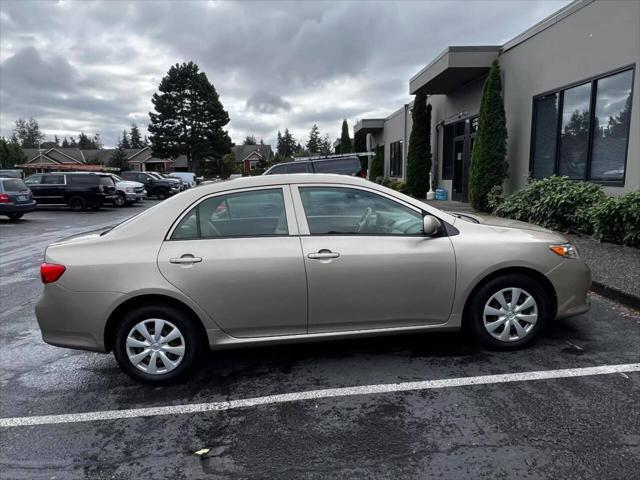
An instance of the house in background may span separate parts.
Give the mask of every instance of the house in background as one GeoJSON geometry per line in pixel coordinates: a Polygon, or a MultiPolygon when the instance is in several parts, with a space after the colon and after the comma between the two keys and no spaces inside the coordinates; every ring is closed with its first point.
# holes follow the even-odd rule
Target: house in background
{"type": "MultiPolygon", "coordinates": [[[[448,189],[450,199],[467,201],[469,168],[476,133],[483,85],[493,60],[498,59],[502,73],[503,91],[508,133],[507,158],[509,165],[509,177],[505,184],[508,193],[523,187],[529,177],[540,178],[555,174],[600,183],[610,195],[640,189],[640,106],[638,96],[640,82],[637,70],[640,63],[640,2],[619,0],[576,0],[503,45],[467,46],[451,46],[409,80],[409,94],[425,93],[433,108],[431,140],[436,185],[448,189]]],[[[408,141],[411,131],[411,102],[384,118],[362,119],[354,126],[355,135],[370,135],[369,148],[384,151],[385,176],[405,180],[408,141]]]]}
{"type": "MultiPolygon", "coordinates": [[[[45,149],[23,149],[28,160],[23,164],[15,166],[31,172],[40,171],[63,170],[92,171],[98,171],[110,168],[110,161],[115,151],[114,149],[87,149],[53,147],[45,149]]],[[[153,156],[150,147],[145,147],[141,149],[125,149],[130,170],[143,171],[157,171],[162,172],[174,170],[174,165],[180,161],[186,165],[186,158],[179,157],[175,160],[157,158],[153,156]]]]}
{"type": "Polygon", "coordinates": [[[270,145],[238,145],[232,147],[236,162],[242,164],[242,170],[243,174],[249,174],[256,169],[261,161],[268,162],[272,161],[273,157],[273,153],[270,145]]]}

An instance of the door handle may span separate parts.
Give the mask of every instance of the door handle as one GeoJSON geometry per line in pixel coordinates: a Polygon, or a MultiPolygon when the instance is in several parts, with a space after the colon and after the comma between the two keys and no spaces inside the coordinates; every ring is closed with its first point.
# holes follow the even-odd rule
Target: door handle
{"type": "Polygon", "coordinates": [[[189,254],[185,254],[180,257],[176,257],[170,258],[169,262],[173,264],[187,264],[198,263],[202,262],[202,258],[200,257],[193,257],[195,256],[189,254]]]}
{"type": "Polygon", "coordinates": [[[309,259],[321,260],[337,258],[340,257],[340,254],[336,252],[332,252],[329,250],[323,249],[316,253],[309,253],[308,256],[309,259]]]}

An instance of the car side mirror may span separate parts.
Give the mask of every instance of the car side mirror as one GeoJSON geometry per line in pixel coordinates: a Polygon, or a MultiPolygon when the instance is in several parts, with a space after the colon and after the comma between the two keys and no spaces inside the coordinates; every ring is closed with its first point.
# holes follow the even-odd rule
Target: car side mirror
{"type": "Polygon", "coordinates": [[[423,219],[423,231],[424,235],[428,236],[432,236],[438,233],[439,229],[440,229],[441,225],[440,221],[436,218],[430,215],[426,215],[423,219]]]}

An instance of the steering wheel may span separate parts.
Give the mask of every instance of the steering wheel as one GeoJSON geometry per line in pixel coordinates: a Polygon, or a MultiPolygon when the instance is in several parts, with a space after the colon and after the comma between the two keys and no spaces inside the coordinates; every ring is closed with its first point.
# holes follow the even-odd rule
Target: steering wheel
{"type": "Polygon", "coordinates": [[[360,219],[356,228],[356,233],[360,233],[366,229],[370,226],[375,216],[373,209],[371,207],[367,207],[367,208],[360,219]]]}

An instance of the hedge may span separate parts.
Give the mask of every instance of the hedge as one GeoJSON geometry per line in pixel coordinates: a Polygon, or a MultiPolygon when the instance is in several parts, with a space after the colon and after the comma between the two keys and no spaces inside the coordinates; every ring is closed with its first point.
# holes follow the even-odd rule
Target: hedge
{"type": "Polygon", "coordinates": [[[599,185],[587,182],[573,181],[563,177],[554,176],[543,179],[531,181],[525,188],[506,197],[501,196],[499,188],[494,188],[488,196],[488,208],[496,215],[537,224],[554,230],[592,234],[603,240],[636,247],[640,247],[640,192],[632,192],[616,197],[607,197],[599,185]]]}

